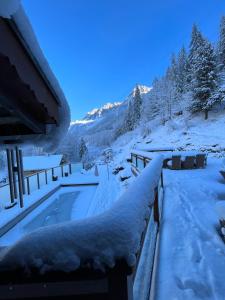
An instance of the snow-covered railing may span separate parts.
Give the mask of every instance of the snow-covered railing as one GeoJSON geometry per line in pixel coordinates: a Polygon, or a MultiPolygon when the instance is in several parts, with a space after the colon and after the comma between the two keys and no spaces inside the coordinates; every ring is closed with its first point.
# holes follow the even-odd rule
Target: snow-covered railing
{"type": "Polygon", "coordinates": [[[133,284],[138,263],[141,254],[148,222],[151,215],[157,226],[159,222],[158,201],[158,191],[161,186],[162,157],[158,156],[144,169],[135,181],[113,206],[111,209],[97,216],[83,220],[64,223],[38,229],[24,237],[14,245],[3,250],[0,256],[0,279],[0,299],[8,299],[14,291],[19,293],[21,290],[15,288],[19,283],[23,282],[23,293],[29,293],[29,299],[33,299],[38,291],[40,298],[47,295],[58,296],[66,296],[86,294],[91,295],[97,299],[132,299],[133,291],[133,284]],[[10,290],[5,288],[7,281],[11,282],[10,290]],[[32,289],[30,284],[35,281],[36,285],[32,289]],[[67,294],[65,281],[69,289],[67,294]],[[60,284],[61,290],[57,285],[60,284]]]}
{"type": "MultiPolygon", "coordinates": [[[[46,185],[58,179],[58,178],[68,176],[73,173],[74,169],[74,164],[68,163],[69,164],[64,164],[56,167],[50,168],[40,171],[34,173],[28,176],[24,176],[24,194],[30,195],[33,191],[37,190],[46,185]]],[[[0,186],[0,196],[1,194],[0,204],[3,208],[5,206],[9,206],[10,201],[12,206],[17,200],[12,196],[10,192],[10,187],[9,182],[5,184],[0,186]]],[[[15,181],[15,185],[14,190],[19,191],[18,185],[18,181],[15,181]]],[[[18,191],[14,196],[16,196],[15,198],[20,199],[18,191]]],[[[20,205],[22,208],[23,204],[20,200],[20,205]]]]}

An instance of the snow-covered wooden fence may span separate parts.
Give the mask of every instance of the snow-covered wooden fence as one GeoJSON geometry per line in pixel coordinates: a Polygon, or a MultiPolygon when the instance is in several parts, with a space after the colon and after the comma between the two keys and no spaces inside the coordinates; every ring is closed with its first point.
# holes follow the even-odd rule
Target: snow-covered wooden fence
{"type": "Polygon", "coordinates": [[[25,294],[30,299],[46,299],[50,296],[54,299],[64,298],[69,299],[92,299],[129,300],[133,299],[134,287],[136,296],[145,291],[149,293],[152,279],[155,251],[160,218],[160,197],[162,189],[161,175],[162,167],[162,157],[158,156],[142,171],[135,181],[114,205],[111,209],[100,215],[83,220],[64,223],[40,229],[24,237],[14,245],[4,250],[0,256],[0,299],[19,299],[25,294]],[[142,253],[149,253],[150,257],[150,262],[148,266],[148,274],[145,279],[148,287],[143,288],[138,276],[142,272],[143,258],[142,253]],[[151,241],[146,244],[146,233],[150,231],[151,241]]]}
{"type": "MultiPolygon", "coordinates": [[[[76,164],[63,164],[63,165],[51,168],[36,172],[36,173],[24,177],[24,181],[25,187],[24,186],[25,194],[29,195],[34,191],[52,182],[54,179],[66,176],[75,172],[76,168],[76,164]]],[[[4,207],[9,205],[10,202],[14,202],[13,198],[10,194],[10,187],[9,182],[5,184],[0,186],[0,193],[1,197],[0,202],[0,208],[4,208],[4,207]]],[[[18,180],[15,179],[16,189],[17,191],[18,189],[18,180]]]]}

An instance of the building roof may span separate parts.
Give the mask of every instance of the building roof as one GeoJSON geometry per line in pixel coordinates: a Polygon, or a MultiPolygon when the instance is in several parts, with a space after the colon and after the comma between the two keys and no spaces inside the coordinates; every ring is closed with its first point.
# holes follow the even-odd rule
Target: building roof
{"type": "Polygon", "coordinates": [[[48,169],[59,166],[62,160],[63,156],[64,155],[42,155],[38,156],[24,156],[23,159],[23,165],[24,171],[28,171],[41,170],[48,169]]]}
{"type": "Polygon", "coordinates": [[[47,61],[41,49],[34,33],[31,25],[22,7],[20,0],[0,0],[0,17],[6,19],[10,27],[15,33],[17,37],[23,45],[26,50],[27,54],[30,58],[45,82],[46,85],[54,96],[55,100],[59,102],[58,111],[59,115],[59,119],[57,123],[57,126],[53,125],[49,126],[44,134],[37,135],[33,141],[35,144],[45,146],[46,151],[54,149],[57,146],[61,139],[62,135],[64,135],[68,128],[70,123],[70,110],[67,102],[63,92],[60,87],[60,86],[47,61]]]}

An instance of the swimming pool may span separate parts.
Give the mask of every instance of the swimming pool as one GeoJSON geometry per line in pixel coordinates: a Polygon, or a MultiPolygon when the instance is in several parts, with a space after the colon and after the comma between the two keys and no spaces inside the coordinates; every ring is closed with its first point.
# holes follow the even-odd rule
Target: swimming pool
{"type": "Polygon", "coordinates": [[[41,227],[48,226],[72,220],[77,220],[86,218],[87,214],[96,190],[97,185],[93,185],[89,186],[78,186],[62,187],[30,213],[22,220],[19,222],[5,234],[0,238],[0,246],[6,246],[10,245],[14,243],[24,235],[33,231],[41,227]]]}

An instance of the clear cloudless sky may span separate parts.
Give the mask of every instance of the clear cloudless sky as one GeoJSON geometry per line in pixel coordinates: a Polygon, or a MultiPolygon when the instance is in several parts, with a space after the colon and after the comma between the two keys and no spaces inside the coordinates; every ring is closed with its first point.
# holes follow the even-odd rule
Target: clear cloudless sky
{"type": "Polygon", "coordinates": [[[122,101],[136,84],[144,84],[150,86],[153,79],[164,73],[170,61],[171,53],[177,53],[183,44],[188,47],[190,41],[191,27],[194,22],[199,26],[205,36],[215,44],[218,38],[220,17],[225,14],[225,0],[22,0],[23,5],[33,27],[42,49],[66,96],[70,105],[73,120],[82,118],[86,112],[107,102],[122,101]]]}

